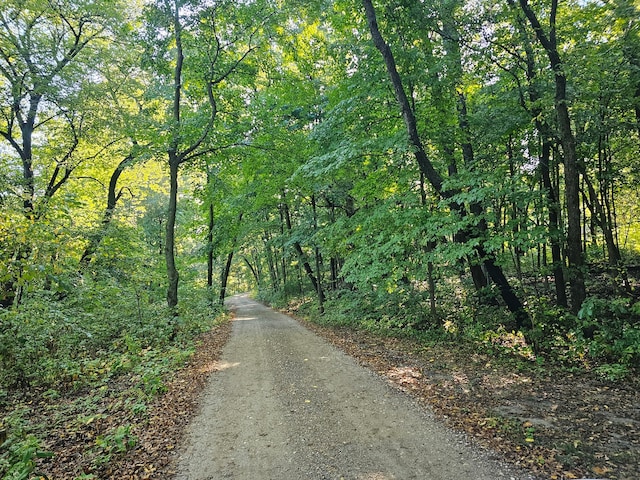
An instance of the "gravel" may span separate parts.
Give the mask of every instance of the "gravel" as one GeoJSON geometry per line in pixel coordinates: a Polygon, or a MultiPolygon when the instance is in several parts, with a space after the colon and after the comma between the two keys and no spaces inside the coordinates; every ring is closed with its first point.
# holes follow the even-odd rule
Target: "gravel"
{"type": "Polygon", "coordinates": [[[199,412],[188,428],[186,441],[180,453],[176,480],[250,479],[255,480],[339,479],[350,480],[428,479],[433,480],[533,479],[529,475],[509,466],[493,455],[469,443],[465,437],[449,430],[408,396],[287,316],[276,312],[244,296],[235,296],[228,303],[237,313],[231,338],[204,392],[199,412]]]}

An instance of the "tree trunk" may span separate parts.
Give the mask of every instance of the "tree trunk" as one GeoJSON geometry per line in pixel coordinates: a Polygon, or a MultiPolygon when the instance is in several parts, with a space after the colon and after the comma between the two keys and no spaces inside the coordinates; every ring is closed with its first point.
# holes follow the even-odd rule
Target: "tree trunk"
{"type": "MultiPolygon", "coordinates": [[[[433,166],[426,153],[418,132],[416,119],[405,92],[392,51],[379,32],[375,11],[371,0],[363,0],[367,20],[374,44],[381,54],[385,63],[407,131],[416,159],[421,170],[436,192],[444,199],[450,199],[454,192],[444,191],[442,178],[433,166]]],[[[531,324],[529,317],[522,304],[513,291],[502,271],[495,263],[480,243],[476,250],[492,280],[496,283],[508,308],[516,317],[516,329],[523,329],[530,328],[531,324]]],[[[451,209],[458,211],[463,210],[463,206],[450,202],[451,209]]]]}
{"type": "Polygon", "coordinates": [[[241,212],[238,216],[238,230],[234,236],[232,244],[230,253],[228,254],[226,263],[222,272],[221,279],[220,302],[222,304],[226,295],[227,284],[228,282],[228,277],[230,273],[234,254],[238,243],[240,234],[239,229],[245,212],[241,212]]]}
{"type": "MultiPolygon", "coordinates": [[[[568,306],[564,268],[561,243],[562,234],[561,223],[561,207],[557,190],[552,183],[550,172],[552,148],[555,136],[546,122],[542,120],[543,111],[540,105],[541,95],[536,87],[535,82],[537,75],[536,60],[532,45],[523,19],[519,16],[517,25],[525,51],[526,75],[528,82],[527,91],[531,107],[531,116],[542,140],[539,169],[545,194],[548,204],[549,234],[549,241],[551,245],[552,259],[552,267],[557,305],[564,307],[568,306]]],[[[509,0],[510,5],[514,6],[513,0],[509,0]]],[[[523,98],[523,108],[527,109],[523,98]]]]}
{"type": "Polygon", "coordinates": [[[167,299],[167,304],[170,309],[174,309],[178,303],[178,292],[179,274],[176,267],[175,254],[175,229],[177,209],[178,179],[179,163],[174,154],[170,154],[169,167],[170,165],[170,185],[169,204],[167,213],[167,217],[165,241],[165,259],[167,271],[168,284],[166,297],[167,299]]]}
{"type": "Polygon", "coordinates": [[[536,15],[528,4],[528,0],[518,0],[525,15],[528,19],[538,39],[548,56],[551,68],[554,73],[555,89],[555,108],[564,160],[565,193],[567,217],[567,254],[569,262],[569,276],[572,312],[577,314],[581,307],[586,297],[584,274],[585,263],[582,249],[581,218],[579,184],[579,177],[575,137],[572,130],[570,114],[568,109],[567,82],[563,63],[557,48],[556,27],[556,17],[558,0],[553,0],[550,15],[550,30],[547,36],[536,15]]]}
{"type": "MultiPolygon", "coordinates": [[[[316,277],[307,257],[302,248],[300,243],[297,240],[294,244],[294,248],[307,276],[312,284],[314,290],[318,295],[318,301],[320,305],[324,305],[325,299],[324,293],[320,283],[316,277]]],[[[283,212],[288,232],[292,232],[292,226],[289,209],[283,193],[283,212]]]]}
{"type": "Polygon", "coordinates": [[[620,252],[616,243],[612,227],[609,223],[608,218],[600,201],[594,187],[585,170],[581,168],[583,174],[583,178],[588,192],[588,199],[587,206],[591,212],[591,217],[600,228],[602,230],[605,241],[609,263],[612,267],[617,267],[621,264],[622,260],[620,252]]]}
{"type": "Polygon", "coordinates": [[[122,190],[117,193],[117,183],[125,168],[130,165],[135,157],[134,154],[130,154],[121,161],[113,172],[110,179],[107,196],[107,203],[104,211],[102,220],[98,232],[90,236],[89,243],[86,247],[81,257],[79,262],[82,267],[87,266],[93,258],[99,246],[106,234],[114,214],[116,205],[122,194],[122,190]]]}
{"type": "Polygon", "coordinates": [[[214,201],[210,200],[208,211],[208,219],[207,242],[207,284],[209,288],[213,288],[213,269],[214,259],[213,244],[214,222],[214,209],[213,202],[214,201]]]}
{"type": "Polygon", "coordinates": [[[552,266],[554,277],[554,281],[556,296],[556,301],[559,306],[568,307],[565,284],[564,273],[564,263],[559,239],[561,238],[560,221],[560,204],[555,190],[552,183],[550,173],[551,145],[548,138],[543,138],[542,147],[542,151],[539,168],[548,203],[549,235],[552,257],[552,266]]]}
{"type": "Polygon", "coordinates": [[[254,267],[246,256],[243,256],[243,260],[247,266],[250,270],[256,282],[256,284],[260,289],[261,282],[260,275],[257,269],[257,268],[254,267]]]}
{"type": "Polygon", "coordinates": [[[178,182],[179,166],[184,159],[179,153],[180,135],[182,74],[184,55],[182,44],[182,27],[180,21],[179,7],[177,1],[174,4],[174,14],[173,23],[176,47],[175,52],[175,59],[176,63],[174,68],[173,101],[172,117],[173,121],[170,144],[167,150],[170,170],[170,190],[166,229],[165,248],[165,258],[168,282],[166,299],[169,309],[174,310],[178,303],[178,294],[179,274],[176,267],[175,254],[175,227],[177,211],[178,182]]]}
{"type": "MultiPolygon", "coordinates": [[[[314,249],[315,253],[316,274],[317,284],[318,305],[320,314],[324,314],[324,305],[325,297],[322,286],[322,270],[321,272],[322,259],[319,247],[316,245],[314,249]]],[[[313,218],[314,232],[317,232],[318,229],[317,214],[315,195],[311,195],[313,218]]]]}
{"type": "Polygon", "coordinates": [[[208,194],[207,223],[207,242],[206,249],[207,271],[207,287],[211,290],[213,286],[214,254],[213,247],[215,220],[214,211],[212,179],[212,175],[210,167],[207,164],[206,181],[208,194]]]}
{"type": "Polygon", "coordinates": [[[227,259],[223,268],[221,275],[221,286],[219,300],[220,304],[223,304],[226,296],[227,285],[228,283],[228,279],[231,269],[234,253],[234,249],[227,255],[227,259]]]}
{"type": "Polygon", "coordinates": [[[279,290],[279,281],[277,267],[278,260],[274,258],[274,254],[271,247],[269,233],[265,231],[263,238],[264,245],[268,271],[272,286],[275,291],[279,290]]]}

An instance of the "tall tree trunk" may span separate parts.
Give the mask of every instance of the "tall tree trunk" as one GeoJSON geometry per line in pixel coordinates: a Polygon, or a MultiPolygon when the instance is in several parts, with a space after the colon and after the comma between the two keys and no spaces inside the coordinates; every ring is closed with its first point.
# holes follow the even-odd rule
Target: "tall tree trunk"
{"type": "MultiPolygon", "coordinates": [[[[308,256],[304,252],[300,243],[297,240],[294,244],[294,248],[308,278],[312,285],[314,290],[318,295],[318,301],[320,305],[324,305],[325,299],[324,292],[320,283],[316,277],[312,268],[309,262],[308,256]]],[[[283,192],[283,212],[286,225],[288,231],[292,232],[292,226],[289,209],[283,192]]]]}
{"type": "Polygon", "coordinates": [[[174,155],[170,155],[169,165],[170,167],[170,186],[169,201],[165,234],[165,258],[168,282],[166,298],[168,307],[173,310],[178,305],[178,294],[179,274],[176,266],[175,253],[175,229],[177,210],[178,178],[179,168],[179,162],[174,155]]]}
{"type": "Polygon", "coordinates": [[[550,29],[547,35],[527,0],[519,0],[520,6],[532,27],[539,42],[547,54],[554,75],[555,89],[555,108],[564,161],[565,194],[567,217],[567,254],[569,262],[569,276],[571,299],[571,309],[575,314],[579,311],[586,296],[584,273],[585,264],[582,247],[579,177],[576,147],[576,141],[573,133],[568,106],[567,87],[567,81],[562,60],[557,47],[556,26],[556,19],[558,0],[552,0],[549,22],[550,29]]]}
{"type": "Polygon", "coordinates": [[[226,297],[226,293],[229,275],[230,273],[234,255],[234,250],[231,250],[227,256],[227,259],[223,268],[221,275],[221,285],[219,299],[220,304],[223,304],[226,297]]]}
{"type": "MultiPolygon", "coordinates": [[[[287,286],[288,278],[287,271],[287,258],[286,249],[284,244],[285,224],[285,213],[286,201],[279,205],[280,223],[280,237],[282,241],[281,250],[282,255],[281,256],[279,264],[276,264],[276,269],[281,268],[282,288],[284,295],[286,301],[288,297],[287,286]]],[[[286,213],[288,214],[288,210],[286,213]]],[[[284,192],[283,197],[284,199],[284,192]]]]}
{"type": "Polygon", "coordinates": [[[268,231],[265,231],[263,237],[264,246],[265,250],[265,255],[267,263],[267,267],[269,272],[269,276],[271,281],[272,287],[275,291],[279,290],[280,285],[277,268],[278,269],[277,264],[278,260],[274,258],[275,256],[272,250],[271,243],[271,238],[268,231]]]}
{"type": "Polygon", "coordinates": [[[260,274],[257,268],[252,265],[252,264],[246,256],[243,256],[243,260],[247,266],[250,270],[256,282],[257,287],[260,288],[261,284],[260,274]]]}
{"type": "MultiPolygon", "coordinates": [[[[233,239],[230,252],[227,256],[227,261],[226,261],[221,274],[221,286],[219,300],[222,305],[226,296],[227,285],[228,283],[228,279],[231,269],[234,253],[236,249],[239,239],[240,234],[239,230],[237,231],[233,239]]],[[[238,230],[239,229],[245,212],[240,212],[238,219],[238,230]]]]}
{"type": "Polygon", "coordinates": [[[213,178],[211,170],[209,166],[207,166],[206,179],[208,195],[209,198],[207,212],[207,245],[206,249],[207,271],[207,285],[210,290],[213,286],[214,254],[213,246],[215,222],[213,195],[213,185],[212,187],[213,178]]]}
{"type": "Polygon", "coordinates": [[[542,150],[539,168],[548,203],[549,235],[551,247],[552,259],[552,265],[557,305],[564,307],[568,307],[565,284],[564,273],[564,264],[560,242],[561,233],[560,224],[560,204],[555,190],[552,183],[550,174],[551,146],[549,138],[545,136],[542,141],[542,150]]]}
{"type": "Polygon", "coordinates": [[[591,217],[600,228],[602,230],[605,241],[609,263],[613,267],[617,267],[621,264],[622,258],[614,237],[612,226],[609,223],[607,215],[598,197],[597,193],[593,184],[587,175],[585,170],[581,168],[583,175],[584,182],[587,188],[588,196],[585,196],[587,206],[591,212],[591,217]]]}
{"type": "Polygon", "coordinates": [[[214,201],[210,200],[208,211],[207,250],[207,286],[212,289],[213,285],[213,271],[214,257],[213,244],[214,222],[214,207],[213,202],[214,201]]]}
{"type": "Polygon", "coordinates": [[[176,47],[175,52],[175,61],[173,91],[172,128],[170,145],[167,151],[170,170],[170,190],[165,239],[165,258],[168,282],[166,299],[169,309],[175,309],[178,303],[178,294],[179,274],[177,270],[175,258],[175,229],[177,210],[178,180],[179,167],[183,159],[179,152],[180,137],[181,107],[182,72],[184,61],[184,54],[182,44],[182,26],[180,22],[179,5],[177,0],[174,3],[174,14],[173,23],[176,47]]]}
{"type": "MultiPolygon", "coordinates": [[[[379,30],[374,7],[371,0],[363,0],[367,20],[374,44],[381,54],[385,63],[407,131],[414,155],[422,172],[437,193],[444,199],[450,199],[454,192],[444,190],[442,178],[429,159],[424,148],[418,132],[416,119],[405,92],[396,64],[393,54],[389,46],[384,40],[379,30]]],[[[514,315],[516,322],[515,329],[527,329],[531,327],[531,321],[521,302],[511,287],[500,267],[496,265],[492,257],[488,255],[481,242],[475,249],[491,278],[497,285],[508,308],[514,315]]],[[[451,208],[460,212],[464,207],[454,202],[450,202],[451,208]]]]}
{"type": "MultiPolygon", "coordinates": [[[[315,253],[316,274],[317,284],[318,305],[320,314],[324,314],[324,305],[325,297],[322,286],[322,272],[321,268],[322,264],[322,259],[319,247],[316,245],[314,249],[315,253]]],[[[317,213],[317,209],[315,195],[311,195],[311,200],[312,204],[313,220],[314,232],[317,232],[318,228],[317,213]]]]}
{"type": "MultiPolygon", "coordinates": [[[[551,178],[551,157],[555,136],[547,122],[542,120],[543,111],[540,105],[541,95],[536,85],[537,72],[535,55],[525,23],[526,20],[519,15],[517,19],[517,26],[525,52],[527,91],[531,107],[530,112],[537,130],[541,138],[541,152],[539,160],[539,170],[546,199],[548,204],[549,240],[552,256],[552,269],[554,276],[554,283],[556,295],[556,302],[559,306],[567,307],[566,283],[564,271],[565,266],[562,254],[561,240],[562,236],[561,221],[561,206],[557,190],[554,185],[551,178]]],[[[522,96],[523,108],[527,109],[522,96]]],[[[510,5],[514,6],[513,0],[509,0],[510,5]]]]}

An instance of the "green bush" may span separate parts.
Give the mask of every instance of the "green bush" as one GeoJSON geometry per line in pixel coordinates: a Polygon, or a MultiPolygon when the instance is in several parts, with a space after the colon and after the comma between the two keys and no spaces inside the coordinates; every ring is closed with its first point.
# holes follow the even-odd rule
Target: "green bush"
{"type": "MultiPolygon", "coordinates": [[[[127,389],[116,394],[132,413],[144,415],[147,403],[155,396],[165,391],[168,376],[183,365],[193,352],[195,337],[223,319],[222,310],[212,305],[205,291],[189,290],[183,293],[181,305],[177,312],[169,312],[162,299],[149,292],[131,287],[112,278],[98,281],[87,280],[79,283],[75,290],[62,299],[54,293],[44,291],[31,293],[18,308],[0,309],[0,409],[6,416],[1,420],[6,424],[7,440],[0,449],[0,479],[29,478],[33,476],[37,458],[50,454],[39,449],[39,438],[46,434],[45,426],[32,424],[28,412],[17,409],[23,399],[20,392],[25,391],[51,401],[71,393],[74,400],[69,408],[86,413],[100,403],[104,397],[115,393],[110,387],[112,379],[127,374],[127,389]]],[[[124,425],[99,437],[89,453],[96,466],[109,461],[113,455],[131,448],[135,443],[130,426],[124,425]]],[[[6,430],[1,422],[0,430],[6,430]]]]}
{"type": "Polygon", "coordinates": [[[17,309],[0,309],[0,388],[27,386],[45,388],[62,385],[69,387],[105,380],[114,375],[131,371],[140,361],[141,352],[149,350],[162,350],[173,345],[186,345],[198,334],[211,327],[213,319],[220,313],[194,294],[184,300],[185,305],[176,317],[167,311],[163,300],[156,300],[148,294],[122,286],[112,278],[97,282],[85,281],[71,294],[61,301],[49,292],[32,293],[17,309]]]}
{"type": "Polygon", "coordinates": [[[585,343],[589,357],[610,367],[600,366],[603,373],[609,377],[620,376],[627,368],[636,368],[640,366],[640,307],[638,303],[633,304],[627,299],[620,298],[611,300],[591,297],[586,300],[578,314],[578,323],[576,327],[576,338],[585,343]]]}

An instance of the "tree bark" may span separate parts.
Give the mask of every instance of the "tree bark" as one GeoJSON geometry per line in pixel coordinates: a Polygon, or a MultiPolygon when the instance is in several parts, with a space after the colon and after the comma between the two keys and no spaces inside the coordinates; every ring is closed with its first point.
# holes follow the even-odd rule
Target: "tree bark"
{"type": "MultiPolygon", "coordinates": [[[[322,286],[322,272],[321,268],[322,264],[322,259],[319,247],[316,245],[314,249],[315,255],[316,272],[317,286],[317,290],[319,309],[320,314],[324,314],[324,305],[325,297],[322,286]]],[[[312,204],[313,218],[314,231],[317,231],[318,227],[317,216],[317,209],[316,204],[315,195],[312,195],[311,200],[312,204]]]]}
{"type": "MultiPolygon", "coordinates": [[[[456,96],[456,105],[458,121],[458,129],[461,139],[460,146],[465,166],[471,171],[475,162],[475,156],[471,139],[472,138],[469,124],[466,97],[460,88],[463,72],[459,33],[454,23],[452,10],[457,4],[452,1],[442,13],[442,35],[447,55],[450,59],[451,71],[451,94],[456,96]]],[[[468,262],[472,278],[477,291],[480,292],[489,285],[481,265],[476,259],[469,258],[468,262]]],[[[469,206],[470,212],[480,219],[484,214],[484,207],[478,202],[472,202],[469,206]]],[[[487,228],[486,222],[482,219],[478,225],[478,234],[485,235],[487,228]]],[[[463,242],[472,234],[468,231],[462,234],[463,242]]],[[[453,159],[451,166],[456,165],[453,159]]],[[[449,155],[454,158],[453,151],[449,155]]]]}
{"type": "Polygon", "coordinates": [[[265,231],[263,235],[263,239],[267,264],[268,269],[271,283],[275,291],[279,291],[280,284],[277,267],[279,266],[277,264],[278,260],[275,257],[270,244],[271,239],[268,231],[265,231]]]}
{"type": "MultiPolygon", "coordinates": [[[[561,207],[557,191],[551,180],[551,155],[556,137],[547,123],[541,119],[543,111],[540,105],[541,95],[535,84],[537,75],[536,70],[536,60],[529,36],[526,30],[525,20],[518,15],[517,26],[525,52],[526,76],[528,83],[527,92],[531,106],[530,113],[541,139],[541,152],[539,162],[539,170],[542,180],[542,184],[548,204],[549,240],[551,246],[556,302],[559,306],[567,307],[566,282],[564,272],[565,267],[562,252],[561,240],[562,236],[561,221],[561,207]]],[[[522,96],[522,107],[528,109],[522,96]]],[[[509,5],[514,6],[514,0],[509,0],[509,5]]]]}
{"type": "Polygon", "coordinates": [[[552,259],[552,267],[554,275],[554,281],[556,296],[556,301],[559,306],[567,307],[568,303],[566,293],[564,273],[564,264],[560,242],[561,231],[560,226],[560,204],[555,190],[552,183],[550,173],[551,146],[550,142],[547,138],[543,138],[542,145],[542,151],[539,168],[548,203],[549,235],[551,245],[552,259]]]}
{"type": "Polygon", "coordinates": [[[260,288],[261,284],[260,274],[259,273],[258,269],[254,267],[246,256],[242,256],[245,263],[250,270],[256,282],[257,287],[260,288]]]}
{"type": "Polygon", "coordinates": [[[213,243],[214,221],[214,209],[213,202],[211,199],[208,210],[207,250],[207,285],[209,288],[213,287],[213,266],[214,260],[213,243]]]}
{"type": "MultiPolygon", "coordinates": [[[[210,191],[209,198],[209,202],[207,212],[208,217],[207,222],[207,247],[206,251],[207,263],[207,285],[210,290],[213,286],[213,273],[214,259],[213,242],[215,221],[214,214],[213,194],[210,191]]],[[[208,188],[212,188],[212,175],[209,167],[207,167],[207,184],[208,188]]]]}
{"type": "Polygon", "coordinates": [[[615,240],[613,229],[608,220],[608,217],[599,199],[594,186],[583,167],[581,168],[586,187],[587,185],[588,197],[587,206],[591,212],[591,217],[600,228],[602,230],[606,245],[609,263],[613,267],[619,267],[622,261],[621,255],[615,240]]]}
{"type": "Polygon", "coordinates": [[[557,48],[556,27],[556,17],[558,0],[552,0],[550,16],[550,31],[547,35],[529,4],[527,0],[519,0],[520,6],[532,27],[539,42],[547,54],[554,75],[555,89],[555,108],[564,161],[565,194],[567,217],[567,254],[569,262],[569,276],[571,299],[571,309],[573,313],[578,313],[586,297],[584,274],[585,263],[582,248],[581,220],[579,178],[576,143],[571,124],[571,119],[568,108],[567,81],[564,71],[564,65],[557,48]]]}
{"type": "MultiPolygon", "coordinates": [[[[239,240],[240,233],[237,231],[233,239],[230,252],[227,257],[227,260],[223,269],[221,276],[221,286],[220,295],[219,299],[221,304],[223,303],[226,295],[227,284],[228,282],[228,277],[230,273],[234,254],[239,240]]],[[[240,227],[245,212],[240,212],[238,216],[238,230],[240,227]]]]}
{"type": "Polygon", "coordinates": [[[179,168],[179,162],[175,157],[175,153],[171,154],[169,162],[170,170],[170,185],[169,202],[165,234],[165,259],[167,272],[168,284],[166,297],[167,299],[167,304],[170,309],[174,309],[178,303],[178,292],[179,274],[176,266],[175,255],[175,229],[177,209],[178,178],[179,168]]]}
{"type": "Polygon", "coordinates": [[[170,170],[170,190],[165,239],[165,257],[168,282],[166,299],[169,309],[175,309],[178,303],[178,292],[179,274],[176,267],[175,254],[175,227],[177,211],[178,179],[179,167],[183,159],[179,152],[180,137],[182,72],[184,60],[184,55],[182,43],[182,26],[180,22],[179,6],[177,0],[174,3],[174,11],[173,24],[175,40],[175,59],[173,92],[172,127],[172,137],[167,151],[170,170]]]}
{"type": "MultiPolygon", "coordinates": [[[[294,244],[294,248],[307,276],[311,283],[315,292],[317,293],[319,305],[324,305],[325,299],[324,292],[320,283],[316,277],[312,268],[309,262],[308,256],[305,254],[300,243],[297,240],[294,244]]],[[[283,212],[287,229],[290,233],[292,230],[292,226],[289,209],[283,194],[283,212]]]]}

